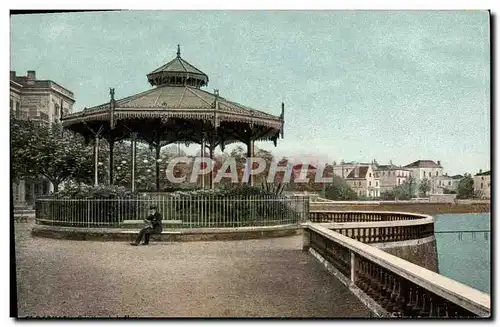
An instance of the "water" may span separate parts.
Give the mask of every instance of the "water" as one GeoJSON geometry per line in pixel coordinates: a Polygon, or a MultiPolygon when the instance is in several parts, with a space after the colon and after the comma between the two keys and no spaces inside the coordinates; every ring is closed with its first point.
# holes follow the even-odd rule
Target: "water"
{"type": "Polygon", "coordinates": [[[490,294],[490,286],[491,268],[490,264],[491,254],[491,232],[484,232],[490,230],[490,213],[483,214],[451,214],[435,215],[436,221],[435,226],[439,273],[467,285],[484,292],[490,294]],[[451,231],[451,233],[441,233],[444,231],[451,231]],[[465,232],[467,231],[480,231],[478,232],[465,232]]]}

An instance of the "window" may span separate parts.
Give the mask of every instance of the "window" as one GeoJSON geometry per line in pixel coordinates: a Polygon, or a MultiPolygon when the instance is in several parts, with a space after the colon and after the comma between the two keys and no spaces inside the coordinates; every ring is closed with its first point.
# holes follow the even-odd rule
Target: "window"
{"type": "Polygon", "coordinates": [[[426,172],[424,170],[423,174],[424,178],[426,176],[426,172]]]}
{"type": "Polygon", "coordinates": [[[448,183],[449,187],[451,185],[451,181],[449,181],[448,183]]]}
{"type": "Polygon", "coordinates": [[[346,167],[345,172],[348,172],[348,169],[346,167]]]}
{"type": "Polygon", "coordinates": [[[436,171],[436,176],[438,176],[438,171],[436,171]]]}
{"type": "Polygon", "coordinates": [[[369,181],[369,186],[371,186],[371,181],[369,181]]]}
{"type": "Polygon", "coordinates": [[[369,177],[372,177],[372,173],[369,173],[369,177]]]}
{"type": "Polygon", "coordinates": [[[14,103],[12,99],[10,101],[10,109],[11,111],[14,109],[13,105],[14,107],[14,103]]]}
{"type": "Polygon", "coordinates": [[[484,180],[484,177],[482,175],[481,180],[484,180]]]}
{"type": "Polygon", "coordinates": [[[483,187],[483,183],[481,183],[480,186],[481,190],[483,187]]]}
{"type": "Polygon", "coordinates": [[[397,184],[400,185],[400,179],[398,177],[397,184]]]}
{"type": "Polygon", "coordinates": [[[379,183],[377,182],[379,181],[376,181],[376,185],[377,187],[379,183]]]}

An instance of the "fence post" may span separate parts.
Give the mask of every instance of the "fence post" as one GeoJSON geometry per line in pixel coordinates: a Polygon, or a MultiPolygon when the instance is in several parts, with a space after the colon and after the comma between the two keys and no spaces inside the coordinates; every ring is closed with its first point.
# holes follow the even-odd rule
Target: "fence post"
{"type": "Polygon", "coordinates": [[[87,201],[87,228],[91,227],[90,226],[90,216],[91,212],[90,211],[91,207],[90,205],[90,201],[89,199],[85,200],[87,201]]]}

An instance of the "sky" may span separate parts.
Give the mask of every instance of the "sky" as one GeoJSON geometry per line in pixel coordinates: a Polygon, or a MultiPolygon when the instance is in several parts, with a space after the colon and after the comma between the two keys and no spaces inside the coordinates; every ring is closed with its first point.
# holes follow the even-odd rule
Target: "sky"
{"type": "MultiPolygon", "coordinates": [[[[448,174],[476,173],[490,168],[490,51],[489,14],[485,11],[130,11],[123,12],[67,13],[11,16],[11,30],[10,69],[24,76],[27,70],[35,70],[38,79],[51,79],[75,93],[74,112],[109,101],[109,88],[114,87],[117,100],[150,89],[145,75],[174,58],[179,44],[183,58],[207,74],[210,80],[206,91],[217,89],[222,97],[279,116],[282,102],[286,103],[284,139],[280,139],[276,148],[272,143],[257,142],[255,146],[272,151],[277,156],[317,158],[321,161],[351,161],[408,164],[416,160],[439,160],[448,174]]],[[[190,145],[187,152],[198,150],[190,145]]]]}

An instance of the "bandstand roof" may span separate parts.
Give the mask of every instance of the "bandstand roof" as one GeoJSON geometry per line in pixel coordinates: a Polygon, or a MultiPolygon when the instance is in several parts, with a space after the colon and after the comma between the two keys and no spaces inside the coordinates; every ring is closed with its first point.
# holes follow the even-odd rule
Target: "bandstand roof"
{"type": "Polygon", "coordinates": [[[208,134],[208,140],[213,136],[221,142],[230,143],[234,141],[257,140],[271,140],[276,141],[283,129],[283,107],[281,116],[276,116],[237,103],[220,96],[217,90],[213,93],[200,89],[208,83],[208,76],[180,57],[180,48],[176,58],[147,75],[149,82],[156,87],[141,93],[116,100],[112,99],[106,103],[64,116],[62,120],[64,126],[89,138],[91,134],[100,128],[104,130],[103,135],[110,135],[111,117],[114,123],[113,138],[122,139],[127,137],[131,131],[137,132],[139,138],[147,142],[158,140],[166,144],[182,141],[193,142],[201,142],[203,132],[208,134]]]}

